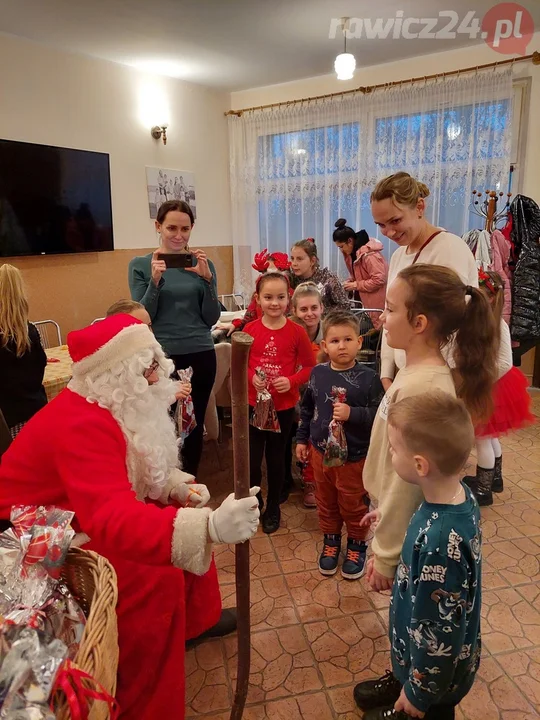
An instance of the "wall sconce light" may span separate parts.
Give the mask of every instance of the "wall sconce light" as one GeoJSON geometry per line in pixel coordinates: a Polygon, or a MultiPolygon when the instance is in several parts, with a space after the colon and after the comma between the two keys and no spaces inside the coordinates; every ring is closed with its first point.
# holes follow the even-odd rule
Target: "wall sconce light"
{"type": "Polygon", "coordinates": [[[167,129],[168,125],[165,124],[161,126],[157,125],[152,127],[151,132],[152,137],[157,140],[162,139],[165,146],[167,143],[167,129]]]}

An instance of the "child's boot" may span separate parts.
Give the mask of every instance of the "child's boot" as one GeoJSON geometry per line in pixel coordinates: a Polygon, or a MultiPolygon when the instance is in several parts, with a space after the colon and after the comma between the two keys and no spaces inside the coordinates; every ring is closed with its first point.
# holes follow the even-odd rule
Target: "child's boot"
{"type": "Polygon", "coordinates": [[[493,482],[492,487],[492,492],[497,493],[501,493],[504,489],[503,477],[502,472],[502,455],[495,458],[495,465],[493,482]]]}
{"type": "Polygon", "coordinates": [[[488,469],[477,466],[476,476],[466,476],[462,481],[467,484],[475,496],[479,505],[482,506],[489,506],[493,504],[492,488],[495,470],[494,468],[488,469]]]}
{"type": "Polygon", "coordinates": [[[341,546],[341,534],[324,534],[324,545],[319,560],[319,569],[322,574],[328,576],[334,575],[337,570],[338,563],[341,546]]]}
{"type": "Polygon", "coordinates": [[[359,578],[364,574],[367,549],[366,543],[360,540],[356,540],[349,537],[347,541],[347,545],[345,557],[341,570],[342,576],[346,579],[354,580],[359,578]]]}
{"type": "Polygon", "coordinates": [[[312,509],[317,507],[316,503],[315,492],[315,483],[311,482],[305,482],[303,492],[303,503],[306,508],[312,509]]]}
{"type": "Polygon", "coordinates": [[[301,463],[303,487],[303,503],[306,508],[316,508],[315,485],[315,479],[313,469],[308,461],[307,463],[301,463]]]}

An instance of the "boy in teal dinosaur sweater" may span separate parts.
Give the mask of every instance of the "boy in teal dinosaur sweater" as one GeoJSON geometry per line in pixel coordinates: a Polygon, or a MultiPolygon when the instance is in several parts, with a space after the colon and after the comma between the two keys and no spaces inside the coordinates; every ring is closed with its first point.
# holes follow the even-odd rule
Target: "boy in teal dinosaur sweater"
{"type": "MultiPolygon", "coordinates": [[[[481,540],[479,507],[469,489],[461,483],[462,471],[474,442],[474,430],[468,413],[461,401],[440,390],[404,399],[392,405],[388,415],[388,434],[394,469],[402,479],[421,488],[425,499],[410,521],[393,587],[390,611],[390,632],[392,672],[377,680],[360,683],[355,687],[354,694],[357,705],[366,712],[364,720],[423,718],[431,720],[454,720],[456,706],[471,689],[480,660],[481,540]]],[[[365,517],[367,522],[377,522],[380,516],[376,510],[365,517]]]]}

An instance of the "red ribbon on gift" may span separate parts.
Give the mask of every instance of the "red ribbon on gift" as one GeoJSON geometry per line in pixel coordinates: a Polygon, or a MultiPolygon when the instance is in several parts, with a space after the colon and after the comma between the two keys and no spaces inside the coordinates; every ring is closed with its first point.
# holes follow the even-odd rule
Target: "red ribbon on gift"
{"type": "MultiPolygon", "coordinates": [[[[110,720],[116,720],[119,716],[119,707],[115,699],[93,678],[87,673],[77,667],[70,661],[66,661],[59,672],[55,684],[53,694],[58,691],[62,691],[65,695],[69,708],[72,720],[88,720],[90,708],[88,700],[95,700],[107,702],[109,708],[110,720]]],[[[51,701],[51,710],[55,710],[51,701]]]]}

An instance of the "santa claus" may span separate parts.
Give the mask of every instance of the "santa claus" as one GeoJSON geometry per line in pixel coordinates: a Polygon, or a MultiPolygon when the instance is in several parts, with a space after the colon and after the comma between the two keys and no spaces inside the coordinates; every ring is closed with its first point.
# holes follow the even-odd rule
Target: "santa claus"
{"type": "Polygon", "coordinates": [[[54,505],[75,511],[76,529],[87,536],[85,547],[108,557],[117,572],[119,593],[118,614],[120,654],[117,697],[123,720],[178,720],[184,718],[184,642],[213,627],[220,617],[221,605],[216,571],[212,561],[212,543],[239,543],[251,538],[258,528],[258,504],[251,497],[236,501],[231,494],[216,511],[203,507],[210,498],[206,487],[178,469],[177,435],[167,410],[175,395],[176,384],[170,378],[173,368],[147,325],[123,313],[68,335],[68,345],[73,364],[73,377],[66,389],[28,422],[3,457],[0,469],[0,517],[9,519],[12,504],[54,505]]]}

